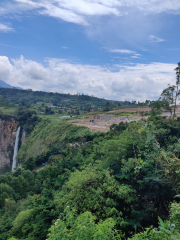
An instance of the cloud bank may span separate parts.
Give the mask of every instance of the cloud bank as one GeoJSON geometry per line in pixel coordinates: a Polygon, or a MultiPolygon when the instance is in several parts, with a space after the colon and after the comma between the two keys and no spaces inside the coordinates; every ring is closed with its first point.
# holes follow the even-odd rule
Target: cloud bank
{"type": "Polygon", "coordinates": [[[160,95],[162,91],[167,85],[169,83],[173,83],[175,80],[175,74],[173,70],[177,65],[162,63],[138,64],[130,66],[122,65],[115,65],[111,67],[103,66],[105,67],[79,64],[75,63],[74,64],[62,59],[45,59],[44,64],[39,63],[31,60],[27,60],[22,56],[18,59],[10,59],[5,56],[0,56],[0,79],[14,86],[24,87],[24,89],[31,88],[34,90],[51,91],[53,92],[68,93],[74,94],[78,92],[108,99],[121,100],[134,100],[143,101],[147,99],[156,100],[160,95]]]}
{"type": "Polygon", "coordinates": [[[168,12],[176,14],[180,14],[180,4],[179,0],[152,0],[105,0],[12,0],[0,8],[0,13],[19,12],[29,11],[32,10],[36,10],[36,13],[61,19],[68,22],[71,22],[82,25],[88,25],[88,18],[91,16],[114,15],[119,16],[123,15],[128,14],[129,9],[136,9],[140,10],[144,14],[152,13],[153,14],[168,12]]]}

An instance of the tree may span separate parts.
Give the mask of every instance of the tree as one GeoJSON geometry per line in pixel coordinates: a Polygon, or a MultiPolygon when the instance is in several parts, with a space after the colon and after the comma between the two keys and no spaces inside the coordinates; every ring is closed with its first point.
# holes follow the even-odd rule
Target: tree
{"type": "Polygon", "coordinates": [[[168,98],[164,97],[160,97],[160,99],[159,99],[161,102],[162,109],[163,108],[168,111],[169,111],[171,115],[171,119],[172,117],[172,112],[173,114],[172,110],[173,110],[170,104],[171,104],[171,99],[169,102],[168,98]]]}
{"type": "Polygon", "coordinates": [[[179,98],[180,94],[180,88],[179,90],[180,84],[180,63],[178,63],[178,67],[175,69],[176,73],[176,83],[177,84],[173,85],[168,84],[168,88],[164,89],[161,95],[161,100],[166,101],[166,105],[168,103],[169,105],[169,109],[171,104],[174,105],[171,108],[173,107],[173,118],[174,120],[176,110],[177,102],[179,98]]]}
{"type": "Polygon", "coordinates": [[[77,215],[87,211],[93,213],[93,215],[97,217],[97,221],[106,219],[111,217],[117,220],[117,224],[123,226],[125,222],[122,217],[123,208],[129,207],[130,211],[134,204],[137,200],[134,190],[129,185],[123,184],[119,185],[118,183],[108,170],[98,169],[98,166],[89,166],[81,172],[77,170],[73,173],[71,175],[69,179],[63,186],[62,191],[56,194],[55,201],[57,205],[60,209],[63,208],[65,209],[68,206],[77,210],[77,215]]]}
{"type": "Polygon", "coordinates": [[[179,85],[180,87],[180,63],[179,61],[178,66],[175,70],[176,72],[176,78],[175,93],[175,97],[174,104],[175,102],[174,111],[174,117],[175,115],[175,111],[177,103],[178,97],[180,94],[179,85]]]}
{"type": "Polygon", "coordinates": [[[159,101],[154,101],[151,106],[150,116],[151,115],[153,117],[161,114],[162,112],[161,106],[161,102],[159,101]]]}
{"type": "Polygon", "coordinates": [[[15,233],[17,235],[21,234],[20,235],[21,237],[22,228],[25,224],[26,222],[27,224],[32,214],[33,210],[34,209],[28,209],[23,211],[22,211],[19,213],[18,214],[14,221],[13,220],[12,226],[13,224],[12,230],[13,234],[15,233]]]}
{"type": "Polygon", "coordinates": [[[78,216],[76,212],[73,208],[71,211],[69,207],[67,207],[64,214],[61,214],[60,218],[56,221],[54,225],[51,226],[48,240],[64,239],[69,240],[83,239],[94,240],[96,239],[109,240],[121,239],[121,237],[117,235],[118,231],[114,229],[114,227],[116,223],[113,218],[109,218],[104,221],[102,221],[98,223],[95,222],[96,218],[96,217],[93,216],[91,212],[87,212],[83,213],[78,216]]]}
{"type": "Polygon", "coordinates": [[[136,105],[136,101],[132,101],[132,104],[135,105],[136,105]]]}
{"type": "Polygon", "coordinates": [[[109,111],[113,108],[112,107],[109,101],[107,102],[106,103],[106,104],[104,108],[104,111],[109,111]]]}
{"type": "Polygon", "coordinates": [[[3,207],[5,203],[5,199],[7,199],[13,197],[15,193],[14,192],[13,188],[7,184],[5,183],[1,183],[0,186],[0,207],[3,207]]]}

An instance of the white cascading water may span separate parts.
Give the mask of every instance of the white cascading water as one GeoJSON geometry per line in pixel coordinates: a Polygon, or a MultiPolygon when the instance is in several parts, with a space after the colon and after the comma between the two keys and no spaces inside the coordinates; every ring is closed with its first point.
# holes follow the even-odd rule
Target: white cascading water
{"type": "Polygon", "coordinates": [[[12,170],[13,172],[14,168],[18,167],[17,166],[16,159],[18,152],[19,137],[20,133],[20,127],[18,127],[16,134],[15,144],[13,157],[12,170]]]}

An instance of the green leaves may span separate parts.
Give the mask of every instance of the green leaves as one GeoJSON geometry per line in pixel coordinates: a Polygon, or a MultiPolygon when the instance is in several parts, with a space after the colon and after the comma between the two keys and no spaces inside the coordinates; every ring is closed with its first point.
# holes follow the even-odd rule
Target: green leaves
{"type": "Polygon", "coordinates": [[[120,234],[118,237],[118,231],[114,229],[114,227],[116,223],[112,218],[109,218],[104,221],[100,221],[99,223],[95,223],[97,218],[93,216],[91,212],[85,212],[81,214],[78,217],[76,212],[73,208],[72,211],[68,205],[63,213],[65,214],[61,214],[60,217],[50,229],[50,233],[47,235],[49,236],[48,240],[60,240],[58,239],[65,240],[82,240],[80,239],[87,240],[116,240],[121,239],[120,234]]]}
{"type": "Polygon", "coordinates": [[[162,219],[158,216],[159,224],[160,229],[162,230],[163,229],[167,229],[169,224],[169,222],[164,223],[162,219]]]}
{"type": "Polygon", "coordinates": [[[33,210],[34,209],[27,209],[29,210],[22,211],[18,214],[16,218],[13,222],[13,226],[12,230],[13,232],[22,231],[22,226],[26,223],[27,223],[32,214],[33,210]]]}
{"type": "MultiPolygon", "coordinates": [[[[132,239],[155,240],[163,240],[166,232],[171,238],[170,230],[172,234],[174,224],[178,228],[180,216],[179,206],[173,207],[173,222],[162,221],[168,214],[168,207],[174,196],[173,187],[179,187],[180,177],[180,144],[177,140],[176,134],[180,129],[176,120],[168,121],[159,119],[154,124],[141,122],[128,124],[127,128],[121,132],[114,130],[108,133],[99,135],[92,141],[94,135],[89,135],[88,131],[65,123],[58,125],[48,121],[39,122],[31,135],[32,139],[28,139],[28,151],[38,148],[38,151],[44,150],[42,146],[47,147],[49,143],[54,144],[65,141],[63,147],[58,146],[49,150],[46,154],[30,160],[34,160],[40,164],[46,159],[48,163],[41,171],[37,172],[24,171],[22,168],[6,177],[0,177],[0,183],[7,184],[15,190],[12,198],[18,199],[29,194],[37,193],[30,201],[28,207],[17,210],[13,208],[14,217],[3,220],[0,230],[4,236],[12,232],[12,221],[14,226],[14,236],[23,239],[37,239],[42,240],[46,239],[48,229],[51,225],[49,240],[70,239],[99,239],[116,239],[119,233],[113,229],[120,229],[127,237],[134,232],[151,225],[157,225],[159,215],[159,229],[148,229],[137,235],[132,239]],[[173,145],[168,147],[168,153],[160,147],[170,140],[173,145]],[[76,144],[66,144],[70,141],[81,141],[76,144]],[[51,224],[61,214],[55,225],[51,224]],[[28,209],[33,209],[30,215],[28,209]],[[82,140],[85,144],[80,144],[82,140]],[[39,140],[42,144],[38,145],[39,140]]],[[[7,214],[10,202],[13,206],[17,204],[10,200],[5,201],[4,210],[7,214]]],[[[7,190],[8,196],[3,195],[4,199],[11,198],[7,190]]]]}
{"type": "MultiPolygon", "coordinates": [[[[127,204],[134,203],[137,199],[135,195],[135,191],[129,185],[125,184],[119,185],[118,183],[110,173],[108,170],[100,170],[98,166],[90,166],[81,172],[77,170],[73,173],[71,175],[68,181],[63,185],[62,191],[56,194],[55,199],[56,204],[60,208],[64,208],[68,206],[76,209],[78,213],[82,213],[86,211],[90,211],[94,213],[98,220],[103,219],[110,217],[113,217],[114,219],[118,219],[119,224],[121,224],[122,218],[122,212],[124,207],[127,207],[127,204]]],[[[128,206],[130,212],[133,207],[128,206]]]]}
{"type": "Polygon", "coordinates": [[[154,101],[152,104],[150,113],[151,117],[157,116],[161,114],[162,112],[161,106],[162,106],[161,102],[159,101],[154,101]]]}

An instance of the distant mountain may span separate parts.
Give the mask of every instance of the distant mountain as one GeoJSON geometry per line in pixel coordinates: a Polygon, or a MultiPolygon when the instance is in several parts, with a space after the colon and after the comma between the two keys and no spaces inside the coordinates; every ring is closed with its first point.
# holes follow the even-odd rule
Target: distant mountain
{"type": "Polygon", "coordinates": [[[23,90],[22,88],[12,86],[6,83],[2,80],[0,80],[0,87],[3,88],[14,88],[18,89],[23,90]]]}

